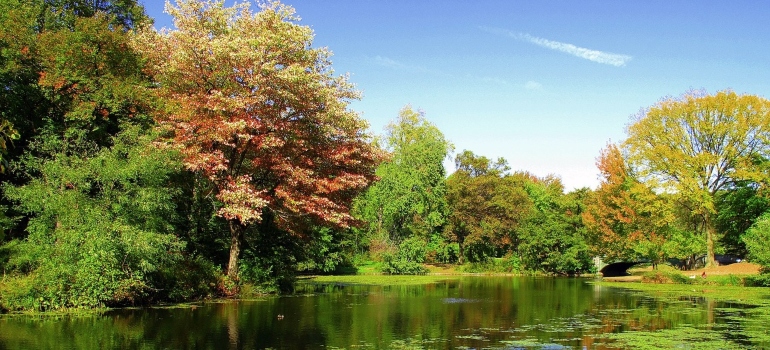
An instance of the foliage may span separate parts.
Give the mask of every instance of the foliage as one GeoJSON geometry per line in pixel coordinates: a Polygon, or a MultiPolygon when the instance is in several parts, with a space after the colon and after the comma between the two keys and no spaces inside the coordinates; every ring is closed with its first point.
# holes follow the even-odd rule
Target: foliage
{"type": "MultiPolygon", "coordinates": [[[[183,245],[173,234],[169,222],[174,213],[171,199],[174,194],[167,186],[169,177],[180,165],[171,152],[156,148],[151,136],[141,134],[138,128],[132,127],[115,137],[111,148],[96,149],[87,144],[79,145],[77,155],[69,155],[67,151],[74,147],[53,136],[40,141],[35,149],[50,155],[48,159],[26,157],[22,165],[33,176],[27,185],[4,187],[6,195],[19,203],[18,209],[30,217],[27,228],[29,235],[25,240],[9,243],[13,252],[8,265],[19,279],[32,281],[32,288],[24,292],[36,301],[34,307],[42,310],[77,307],[94,307],[141,302],[152,299],[159,286],[156,280],[164,269],[178,262],[183,245]]],[[[29,303],[13,304],[17,299],[2,297],[7,308],[30,308],[29,303]]]]}
{"type": "Polygon", "coordinates": [[[227,9],[222,1],[203,1],[181,0],[176,7],[168,6],[167,11],[173,16],[176,30],[160,32],[145,27],[135,38],[134,45],[149,58],[148,71],[159,85],[157,92],[164,100],[167,107],[158,119],[173,131],[173,143],[183,154],[186,168],[204,175],[213,186],[215,196],[220,205],[218,214],[230,222],[231,248],[227,271],[231,278],[236,279],[242,237],[250,224],[260,222],[266,212],[275,213],[275,224],[284,230],[299,231],[310,221],[346,227],[353,221],[349,209],[352,198],[370,183],[379,155],[364,133],[367,124],[346,106],[359,95],[346,78],[333,76],[328,49],[311,47],[313,33],[309,27],[299,25],[291,7],[275,3],[266,4],[260,12],[252,13],[246,3],[227,9]]]}
{"type": "Polygon", "coordinates": [[[387,250],[412,236],[427,238],[440,231],[446,220],[447,211],[445,170],[442,164],[452,150],[452,146],[444,137],[437,127],[428,121],[423,113],[406,106],[400,111],[398,119],[387,126],[384,147],[392,156],[378,167],[376,173],[379,179],[361,196],[356,200],[354,211],[357,217],[367,223],[363,230],[366,238],[373,242],[382,242],[383,246],[379,250],[377,243],[369,246],[375,256],[387,250]]]}
{"type": "Polygon", "coordinates": [[[445,236],[440,233],[436,233],[431,236],[426,248],[427,252],[426,258],[426,262],[433,263],[457,263],[459,258],[459,245],[455,242],[447,241],[445,236]]]}
{"type": "Polygon", "coordinates": [[[524,271],[521,260],[518,255],[512,254],[508,254],[501,258],[492,258],[482,262],[472,262],[461,265],[459,270],[466,273],[512,273],[516,274],[523,273],[524,271]]]}
{"type": "Polygon", "coordinates": [[[299,261],[304,260],[304,242],[298,237],[287,231],[282,229],[275,224],[275,218],[269,213],[260,222],[248,228],[245,237],[245,245],[243,255],[239,262],[239,273],[237,282],[254,284],[261,293],[271,293],[288,292],[292,290],[295,279],[299,261]]]}
{"type": "Polygon", "coordinates": [[[155,279],[157,287],[164,287],[155,291],[157,295],[153,301],[156,302],[185,302],[195,300],[208,299],[216,296],[223,295],[216,288],[223,278],[220,268],[204,257],[200,256],[183,255],[181,259],[172,264],[163,265],[155,279]]]}
{"type": "Polygon", "coordinates": [[[446,230],[449,236],[459,244],[461,264],[465,258],[472,262],[483,261],[490,257],[501,256],[517,248],[519,239],[515,234],[518,227],[529,213],[531,202],[523,188],[517,183],[516,179],[506,174],[509,169],[506,161],[501,158],[494,162],[484,156],[478,156],[467,150],[457,156],[455,161],[457,170],[447,180],[447,199],[450,209],[448,224],[446,230]]]}
{"type": "Polygon", "coordinates": [[[746,276],[744,279],[744,285],[748,286],[759,287],[770,287],[770,273],[760,273],[762,274],[751,276],[746,276]]]}
{"type": "MultiPolygon", "coordinates": [[[[110,146],[114,136],[126,125],[139,125],[149,128],[153,121],[149,116],[152,99],[146,88],[148,83],[141,71],[142,66],[141,57],[128,46],[127,30],[136,24],[147,20],[142,7],[133,0],[87,2],[72,0],[45,1],[41,0],[21,1],[9,0],[0,2],[0,87],[0,125],[4,149],[3,160],[19,164],[20,157],[47,157],[31,147],[33,142],[39,142],[42,137],[58,136],[65,142],[76,144],[92,143],[94,147],[110,146]]],[[[3,215],[4,240],[23,239],[26,235],[27,214],[17,212],[4,195],[0,200],[5,208],[3,215]]],[[[24,184],[29,178],[24,169],[20,171],[8,171],[0,176],[0,181],[16,185],[24,184]]],[[[73,155],[77,150],[73,147],[63,151],[73,155]]]]}
{"type": "Polygon", "coordinates": [[[755,161],[764,157],[770,149],[770,101],[757,96],[737,94],[731,91],[723,91],[713,95],[696,92],[690,92],[677,99],[666,99],[638,114],[628,129],[628,138],[625,144],[629,157],[629,161],[650,186],[657,191],[675,194],[678,201],[689,208],[701,223],[700,231],[706,237],[707,265],[711,266],[714,262],[716,195],[719,191],[727,189],[739,180],[762,181],[766,175],[755,161]]]}
{"type": "Polygon", "coordinates": [[[645,273],[642,277],[642,282],[646,283],[667,284],[665,283],[685,284],[689,284],[692,282],[689,278],[678,271],[670,270],[653,270],[645,273]]]}
{"type": "Polygon", "coordinates": [[[305,240],[305,247],[300,250],[304,252],[304,258],[298,262],[298,271],[305,271],[319,273],[332,273],[337,271],[346,267],[350,267],[352,263],[352,243],[349,237],[351,234],[350,230],[336,230],[326,227],[315,228],[310,230],[309,235],[305,240]]]}
{"type": "Polygon", "coordinates": [[[99,134],[104,141],[117,131],[114,127],[130,116],[147,119],[140,101],[145,101],[139,58],[128,46],[126,30],[149,20],[136,0],[101,1],[89,2],[74,0],[8,0],[0,2],[0,84],[4,87],[0,93],[0,120],[7,121],[19,135],[19,141],[11,155],[12,160],[22,154],[31,140],[43,130],[62,133],[65,129],[72,133],[79,127],[93,134],[99,134]]]}
{"type": "Polygon", "coordinates": [[[717,193],[717,207],[718,211],[715,224],[718,231],[723,234],[720,240],[721,245],[724,249],[726,254],[742,257],[747,255],[746,247],[741,238],[745,231],[749,229],[762,214],[770,210],[770,200],[764,195],[760,193],[760,189],[753,183],[742,182],[737,184],[732,188],[717,193]]]}
{"type": "MultiPolygon", "coordinates": [[[[14,129],[12,125],[8,120],[4,119],[0,119],[0,173],[3,173],[7,167],[7,163],[6,156],[8,150],[8,146],[15,140],[19,139],[19,134],[17,130],[14,129]]],[[[0,118],[2,118],[1,114],[0,118]]]]}
{"type": "Polygon", "coordinates": [[[770,242],[770,213],[765,213],[749,228],[743,236],[742,239],[746,246],[751,261],[760,265],[765,269],[770,269],[770,247],[767,242],[770,242]]]}
{"type": "Polygon", "coordinates": [[[399,245],[397,252],[394,254],[386,254],[383,258],[383,263],[381,267],[382,272],[395,275],[406,274],[424,274],[428,272],[427,268],[421,264],[425,262],[426,254],[426,248],[424,239],[416,236],[413,236],[402,241],[399,245]]]}
{"type": "Polygon", "coordinates": [[[519,174],[525,180],[524,186],[534,206],[534,211],[521,226],[519,233],[521,242],[518,250],[524,267],[531,271],[542,271],[555,274],[566,274],[573,275],[591,271],[593,266],[586,241],[583,227],[580,220],[582,210],[581,203],[586,191],[577,191],[568,196],[563,195],[563,186],[558,178],[548,177],[541,179],[525,174],[519,174]]]}
{"type": "Polygon", "coordinates": [[[582,216],[592,251],[608,261],[647,259],[656,263],[662,261],[665,256],[663,245],[667,240],[674,218],[665,201],[661,196],[657,195],[642,183],[635,179],[619,148],[613,144],[608,144],[597,160],[597,166],[600,171],[602,180],[597,190],[587,195],[582,216]]]}

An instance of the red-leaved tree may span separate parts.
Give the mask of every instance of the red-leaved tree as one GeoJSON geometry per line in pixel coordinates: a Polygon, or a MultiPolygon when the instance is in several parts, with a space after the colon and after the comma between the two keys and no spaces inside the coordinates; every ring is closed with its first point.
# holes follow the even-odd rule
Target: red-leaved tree
{"type": "Polygon", "coordinates": [[[156,31],[150,28],[137,32],[134,43],[149,57],[148,72],[157,83],[159,93],[166,105],[158,118],[161,124],[169,126],[173,134],[173,144],[183,152],[187,168],[200,173],[214,184],[216,198],[221,205],[218,214],[229,221],[231,242],[227,275],[237,280],[238,259],[245,229],[252,223],[260,222],[265,212],[270,212],[278,226],[291,232],[298,232],[298,223],[314,222],[344,227],[353,222],[349,212],[352,199],[372,181],[380,155],[366,132],[368,124],[348,108],[348,103],[360,95],[344,76],[334,76],[327,48],[311,48],[313,33],[309,27],[298,25],[293,8],[275,2],[263,6],[260,12],[251,12],[246,4],[227,9],[222,1],[179,0],[176,7],[167,5],[167,10],[174,18],[175,30],[156,31]]]}

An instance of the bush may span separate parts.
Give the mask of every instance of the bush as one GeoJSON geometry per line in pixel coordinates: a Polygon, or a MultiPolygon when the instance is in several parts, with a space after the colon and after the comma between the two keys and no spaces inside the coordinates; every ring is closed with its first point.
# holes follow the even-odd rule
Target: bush
{"type": "Polygon", "coordinates": [[[764,272],[758,275],[749,276],[745,277],[744,282],[745,286],[766,287],[770,287],[770,272],[766,271],[762,271],[764,272]]]}
{"type": "Polygon", "coordinates": [[[263,222],[258,225],[253,225],[246,235],[246,243],[239,262],[239,284],[253,284],[252,289],[262,294],[269,294],[293,291],[298,265],[298,256],[302,257],[304,246],[299,238],[274,226],[270,221],[263,218],[263,222]]]}
{"type": "Polygon", "coordinates": [[[657,270],[653,271],[650,271],[642,275],[642,282],[647,283],[670,284],[690,284],[692,283],[691,279],[679,272],[675,271],[666,271],[657,270]]]}
{"type": "Polygon", "coordinates": [[[421,264],[425,261],[426,255],[426,246],[424,241],[418,237],[413,236],[403,241],[400,245],[396,254],[386,253],[382,254],[383,262],[381,269],[383,273],[394,274],[424,274],[429,271],[421,264]]]}
{"type": "Polygon", "coordinates": [[[222,296],[216,288],[222,277],[222,273],[218,267],[208,260],[198,256],[191,258],[185,258],[177,264],[171,265],[156,276],[157,281],[155,285],[164,286],[165,293],[160,294],[159,299],[176,302],[205,299],[215,296],[222,296]]]}
{"type": "Polygon", "coordinates": [[[427,249],[426,262],[433,263],[441,263],[446,264],[457,263],[459,258],[459,244],[455,242],[446,242],[442,240],[432,239],[428,244],[427,249]]]}
{"type": "Polygon", "coordinates": [[[522,273],[523,269],[520,257],[513,254],[508,254],[502,258],[491,258],[484,262],[472,262],[464,264],[457,269],[460,271],[470,273],[522,273]]]}
{"type": "Polygon", "coordinates": [[[770,213],[766,213],[759,218],[745,233],[742,238],[748,251],[750,261],[754,262],[761,265],[765,268],[770,268],[770,246],[766,243],[770,241],[770,213]]]}
{"type": "Polygon", "coordinates": [[[16,280],[5,285],[3,303],[14,309],[35,309],[40,311],[68,308],[94,308],[144,303],[154,299],[166,286],[156,284],[160,273],[179,261],[184,245],[174,233],[170,220],[174,215],[173,199],[176,191],[168,186],[169,177],[182,167],[175,153],[157,149],[152,135],[143,135],[139,128],[128,128],[113,138],[113,147],[98,149],[91,144],[77,143],[62,147],[64,141],[55,136],[45,137],[33,144],[36,151],[46,154],[45,158],[25,157],[18,166],[25,167],[29,174],[35,174],[22,187],[6,183],[3,190],[7,198],[16,202],[15,209],[29,217],[26,239],[9,242],[2,250],[10,253],[5,266],[16,280]]]}
{"type": "Polygon", "coordinates": [[[3,311],[9,311],[37,310],[41,309],[41,300],[35,297],[37,293],[35,290],[35,278],[31,275],[21,276],[6,277],[0,285],[0,309],[3,311]]]}

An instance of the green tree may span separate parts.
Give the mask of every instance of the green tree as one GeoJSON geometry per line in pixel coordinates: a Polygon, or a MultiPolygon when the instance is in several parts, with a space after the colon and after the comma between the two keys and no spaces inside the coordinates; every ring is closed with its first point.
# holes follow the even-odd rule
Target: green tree
{"type": "Polygon", "coordinates": [[[758,264],[762,265],[766,273],[770,268],[770,248],[767,243],[770,242],[770,214],[765,213],[748,229],[742,239],[746,246],[750,260],[758,264]]]}
{"type": "Polygon", "coordinates": [[[85,1],[69,0],[49,1],[39,0],[25,1],[8,0],[0,3],[0,83],[5,88],[0,91],[0,116],[11,123],[20,136],[20,140],[11,156],[13,160],[25,151],[29,142],[42,133],[55,133],[69,137],[92,137],[108,143],[118,131],[118,125],[125,120],[148,123],[152,120],[147,114],[149,101],[146,86],[147,80],[143,75],[141,57],[129,47],[127,31],[135,24],[148,21],[142,7],[134,0],[108,1],[85,1]]]}
{"type": "Polygon", "coordinates": [[[466,150],[456,156],[456,171],[447,180],[448,191],[447,196],[450,212],[446,229],[450,237],[459,244],[461,264],[467,259],[471,261],[483,261],[490,257],[500,256],[516,250],[519,239],[515,233],[520,224],[529,213],[531,203],[524,189],[516,183],[515,179],[507,174],[509,168],[507,162],[502,157],[494,162],[486,157],[474,155],[471,151],[466,150]]]}
{"type": "Polygon", "coordinates": [[[16,277],[1,290],[1,298],[6,308],[43,310],[72,307],[93,307],[131,304],[155,298],[167,286],[159,284],[161,272],[179,261],[182,244],[174,234],[171,222],[175,211],[172,203],[173,189],[168,188],[168,178],[182,166],[170,152],[158,151],[152,136],[142,135],[140,128],[132,127],[115,137],[111,148],[99,148],[90,143],[69,144],[69,152],[59,151],[65,141],[54,136],[34,142],[35,150],[50,155],[46,158],[26,156],[22,167],[32,178],[23,186],[5,186],[4,191],[9,198],[19,203],[18,209],[29,217],[28,238],[11,242],[3,248],[13,252],[8,266],[16,277]],[[70,148],[79,148],[73,153],[70,148]]]}
{"type": "Polygon", "coordinates": [[[728,190],[720,191],[717,195],[717,207],[718,211],[716,219],[716,227],[718,232],[722,233],[720,242],[726,254],[742,257],[747,255],[746,247],[741,238],[744,233],[754,224],[759,217],[770,209],[770,199],[761,193],[759,187],[754,183],[746,182],[742,182],[728,190]]]}
{"type": "Polygon", "coordinates": [[[149,59],[148,71],[158,85],[156,90],[166,106],[157,118],[171,130],[173,144],[183,153],[185,168],[200,174],[208,180],[218,207],[218,215],[226,219],[230,228],[230,249],[226,272],[232,280],[238,280],[238,263],[244,237],[250,226],[269,214],[278,229],[297,233],[314,224],[347,227],[354,221],[349,213],[352,200],[373,178],[379,154],[366,133],[367,123],[347,107],[350,100],[359,96],[345,76],[334,76],[327,48],[311,48],[313,33],[309,27],[298,25],[293,8],[275,2],[267,4],[258,13],[251,13],[246,3],[230,8],[224,6],[224,1],[179,0],[176,7],[168,5],[167,10],[174,18],[175,30],[160,32],[148,27],[139,32],[133,43],[149,59]]]}
{"type": "MultiPolygon", "coordinates": [[[[73,150],[68,144],[95,141],[97,146],[108,146],[112,139],[121,129],[121,125],[139,124],[149,128],[153,123],[149,115],[151,99],[145,88],[148,82],[143,75],[141,58],[129,47],[127,30],[135,23],[146,21],[142,7],[132,0],[87,2],[81,1],[24,1],[9,0],[0,2],[0,87],[0,118],[5,136],[4,140],[17,138],[6,150],[3,159],[13,163],[23,155],[43,157],[47,154],[34,154],[29,145],[42,137],[58,136],[67,140],[58,151],[73,150]],[[75,10],[86,5],[90,6],[90,10],[75,10]]],[[[8,225],[7,238],[22,237],[26,234],[24,215],[11,211],[8,216],[22,216],[17,225],[8,225]]],[[[8,171],[0,176],[0,182],[22,184],[29,179],[20,171],[8,171]]],[[[1,202],[12,208],[6,197],[1,202]]]]}
{"type": "Polygon", "coordinates": [[[717,235],[715,218],[717,213],[716,198],[718,191],[728,189],[740,180],[761,181],[766,175],[756,164],[756,159],[767,156],[770,147],[770,101],[757,96],[736,94],[730,91],[723,91],[713,95],[696,92],[690,92],[677,99],[671,98],[662,101],[637,115],[632,125],[628,129],[628,138],[625,143],[630,162],[642,178],[656,191],[675,194],[678,201],[691,209],[701,223],[699,232],[706,238],[707,266],[714,265],[714,245],[717,235]]]}
{"type": "Polygon", "coordinates": [[[533,204],[533,210],[517,231],[521,241],[518,250],[525,268],[534,271],[543,271],[556,274],[577,274],[590,271],[592,264],[581,219],[583,199],[586,195],[585,190],[576,191],[568,196],[564,194],[564,189],[560,179],[552,176],[538,178],[528,174],[517,174],[523,181],[523,187],[533,204]]]}
{"type": "Polygon", "coordinates": [[[415,235],[426,241],[432,233],[439,232],[446,220],[446,183],[443,162],[452,150],[452,146],[437,127],[428,121],[422,112],[415,111],[408,106],[400,111],[398,119],[387,126],[385,138],[385,149],[392,154],[390,158],[379,166],[376,173],[379,178],[357,201],[356,208],[357,216],[368,224],[366,228],[369,238],[387,245],[398,245],[402,240],[415,235]]]}

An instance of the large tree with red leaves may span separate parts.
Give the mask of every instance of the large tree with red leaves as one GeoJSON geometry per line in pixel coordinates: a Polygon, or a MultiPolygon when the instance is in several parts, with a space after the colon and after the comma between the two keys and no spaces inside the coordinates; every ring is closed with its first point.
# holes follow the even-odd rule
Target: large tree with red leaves
{"type": "Polygon", "coordinates": [[[157,119],[172,130],[174,145],[184,153],[186,167],[203,175],[214,184],[216,198],[221,205],[218,214],[229,221],[231,244],[227,275],[237,279],[237,264],[244,232],[250,224],[259,222],[268,211],[279,228],[298,233],[302,223],[314,222],[345,227],[352,222],[349,210],[352,198],[370,183],[380,156],[366,133],[367,123],[348,107],[348,102],[360,96],[346,77],[333,75],[328,49],[311,47],[313,35],[311,28],[299,25],[293,9],[277,2],[264,5],[259,12],[251,12],[246,4],[226,8],[223,1],[178,0],[176,7],[167,5],[167,10],[174,18],[175,30],[143,30],[137,34],[135,44],[149,57],[148,72],[157,83],[159,93],[167,103],[157,119]]]}

